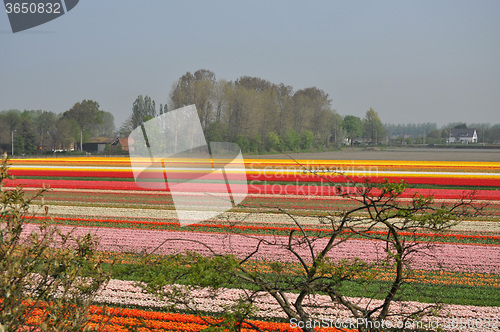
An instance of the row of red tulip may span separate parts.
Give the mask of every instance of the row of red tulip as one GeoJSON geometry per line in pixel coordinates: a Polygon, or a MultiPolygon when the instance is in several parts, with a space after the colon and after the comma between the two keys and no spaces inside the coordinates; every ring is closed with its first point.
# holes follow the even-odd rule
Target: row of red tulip
{"type": "MultiPolygon", "coordinates": [[[[360,192],[365,190],[364,184],[356,186],[358,187],[325,185],[326,186],[306,186],[299,183],[293,184],[256,184],[250,183],[248,186],[244,185],[235,185],[230,187],[235,192],[247,192],[251,194],[297,195],[306,196],[330,196],[360,192]]],[[[14,187],[19,185],[24,187],[35,188],[49,187],[55,189],[61,188],[70,189],[88,189],[111,190],[125,190],[150,191],[154,189],[145,189],[134,182],[130,181],[101,181],[67,180],[23,179],[17,179],[13,181],[9,180],[6,181],[6,187],[14,187]]],[[[411,197],[416,194],[427,196],[431,195],[439,199],[461,199],[464,195],[464,191],[451,189],[414,189],[410,188],[405,190],[401,197],[406,198],[411,197]]],[[[474,195],[475,199],[482,200],[500,200],[500,190],[475,190],[474,195]]],[[[213,193],[217,186],[206,184],[200,184],[195,187],[197,191],[203,192],[208,190],[213,193]]],[[[375,188],[370,193],[375,195],[381,192],[375,188]]],[[[464,183],[457,180],[456,185],[464,183]]],[[[166,190],[168,190],[168,184],[166,184],[166,190]]]]}
{"type": "MultiPolygon", "coordinates": [[[[197,229],[206,230],[214,229],[214,232],[218,232],[226,234],[231,231],[235,232],[242,231],[252,231],[253,234],[264,234],[274,232],[283,232],[287,233],[293,231],[299,232],[303,230],[307,232],[316,232],[325,234],[332,233],[332,229],[309,228],[305,227],[301,229],[294,227],[288,227],[245,225],[202,224],[190,224],[186,231],[192,231],[197,229]]],[[[75,222],[83,226],[98,226],[103,224],[120,226],[121,224],[129,226],[134,225],[148,225],[155,226],[176,227],[180,226],[178,222],[157,221],[152,221],[108,219],[84,218],[54,217],[50,218],[42,216],[31,216],[24,218],[27,220],[47,220],[51,219],[60,223],[71,222],[75,222]]],[[[497,241],[500,245],[500,236],[477,235],[459,234],[453,234],[449,233],[445,234],[414,232],[402,232],[399,234],[413,238],[428,238],[437,240],[444,239],[456,240],[457,241],[462,240],[497,241]]],[[[387,235],[387,232],[375,231],[367,231],[366,235],[387,235]]],[[[352,233],[354,231],[346,230],[342,233],[352,233]]]]}
{"type": "MultiPolygon", "coordinates": [[[[500,187],[500,176],[491,174],[487,176],[485,175],[468,175],[464,172],[457,175],[451,173],[430,175],[387,173],[378,173],[378,172],[347,177],[339,174],[325,173],[321,175],[317,175],[313,173],[294,173],[282,172],[278,170],[270,172],[248,172],[246,175],[248,181],[284,182],[301,183],[314,182],[337,183],[346,183],[354,181],[363,183],[367,180],[376,183],[380,183],[387,179],[394,183],[403,180],[411,184],[420,184],[462,186],[477,186],[500,187]]],[[[34,177],[66,177],[89,178],[112,178],[133,179],[134,177],[132,170],[121,170],[87,169],[75,170],[60,168],[62,169],[18,169],[20,168],[9,171],[13,176],[34,177]]],[[[168,173],[169,178],[176,179],[196,179],[203,175],[206,179],[210,179],[210,175],[205,172],[191,172],[168,173]]],[[[163,178],[163,172],[143,172],[140,177],[144,179],[153,178],[163,178]]],[[[241,179],[241,174],[234,175],[229,172],[226,175],[228,179],[241,179]]]]}

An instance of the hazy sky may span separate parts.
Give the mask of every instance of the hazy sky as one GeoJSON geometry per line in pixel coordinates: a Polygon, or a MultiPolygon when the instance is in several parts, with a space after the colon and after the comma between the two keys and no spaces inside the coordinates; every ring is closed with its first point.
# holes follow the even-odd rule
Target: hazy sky
{"type": "Polygon", "coordinates": [[[84,99],[99,101],[102,109],[114,113],[117,128],[130,115],[133,102],[139,94],[151,96],[158,104],[167,102],[172,85],[182,74],[204,68],[213,71],[218,79],[235,80],[245,74],[293,86],[295,90],[315,86],[329,94],[333,107],[341,115],[353,114],[362,117],[371,106],[385,123],[434,122],[443,125],[452,122],[483,123],[500,123],[500,1],[417,0],[408,1],[253,1],[81,0],[73,10],[58,19],[26,31],[12,34],[5,11],[0,12],[0,109],[43,109],[59,113],[69,109],[75,103],[84,99]]]}

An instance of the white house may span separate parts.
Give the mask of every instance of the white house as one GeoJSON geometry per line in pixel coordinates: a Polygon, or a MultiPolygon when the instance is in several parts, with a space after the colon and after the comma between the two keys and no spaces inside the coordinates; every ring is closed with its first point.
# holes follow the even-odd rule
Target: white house
{"type": "Polygon", "coordinates": [[[451,129],[450,131],[450,135],[448,141],[450,143],[477,143],[477,133],[475,129],[472,129],[465,128],[461,129],[451,129]]]}

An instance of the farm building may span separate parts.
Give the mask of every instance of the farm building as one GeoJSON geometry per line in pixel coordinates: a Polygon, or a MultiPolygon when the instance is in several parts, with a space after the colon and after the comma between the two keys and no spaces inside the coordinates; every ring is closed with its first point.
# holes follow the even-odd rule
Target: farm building
{"type": "Polygon", "coordinates": [[[87,152],[93,152],[91,153],[100,152],[104,152],[106,145],[115,146],[116,146],[119,142],[117,138],[107,137],[92,137],[92,138],[84,143],[83,144],[83,150],[87,152]]]}
{"type": "Polygon", "coordinates": [[[476,129],[462,128],[464,129],[451,129],[449,139],[448,138],[448,143],[477,143],[477,134],[476,129]]]}

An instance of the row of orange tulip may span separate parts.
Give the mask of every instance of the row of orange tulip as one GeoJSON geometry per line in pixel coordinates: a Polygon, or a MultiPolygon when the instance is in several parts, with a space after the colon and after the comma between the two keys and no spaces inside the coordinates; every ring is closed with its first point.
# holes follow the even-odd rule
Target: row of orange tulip
{"type": "MultiPolygon", "coordinates": [[[[200,331],[212,325],[223,325],[223,320],[207,316],[201,317],[187,314],[156,312],[137,309],[114,308],[95,306],[90,307],[91,321],[88,327],[92,329],[109,332],[123,332],[132,330],[134,331],[151,332],[170,331],[195,332],[200,331]]],[[[253,320],[243,324],[242,331],[255,331],[253,325],[264,331],[289,332],[298,332],[298,328],[293,328],[291,324],[260,321],[253,320]]],[[[27,324],[35,327],[41,323],[46,318],[46,312],[41,308],[36,308],[33,312],[27,324]]],[[[341,330],[332,327],[328,328],[322,328],[321,331],[328,332],[336,332],[341,330]]],[[[342,331],[352,331],[343,329],[342,331]]]]}

